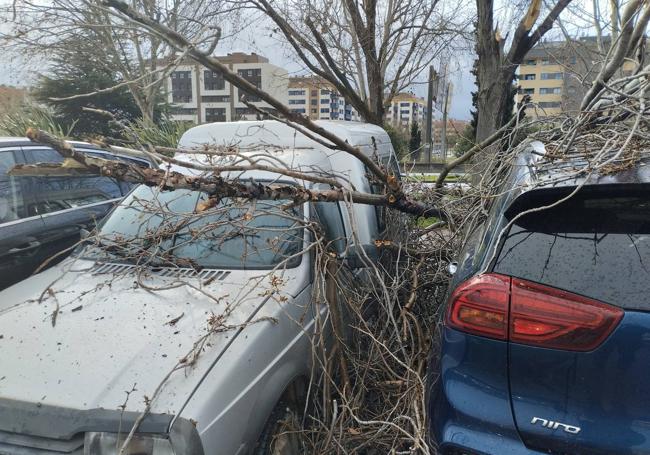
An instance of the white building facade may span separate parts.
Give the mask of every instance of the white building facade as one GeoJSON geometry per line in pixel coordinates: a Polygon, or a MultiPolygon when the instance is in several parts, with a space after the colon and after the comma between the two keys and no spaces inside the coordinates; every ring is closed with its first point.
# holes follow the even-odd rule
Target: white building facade
{"type": "MultiPolygon", "coordinates": [[[[194,63],[180,64],[170,75],[167,82],[167,94],[169,102],[172,106],[171,119],[190,121],[198,124],[203,123],[256,119],[258,113],[240,101],[244,92],[227,82],[220,73],[212,71],[194,63]]],[[[231,70],[280,101],[287,104],[288,100],[288,74],[286,70],[270,63],[266,58],[255,54],[233,53],[226,56],[215,57],[222,63],[227,65],[231,70]]],[[[274,113],[270,105],[251,95],[246,95],[247,101],[263,110],[274,113]]]]}
{"type": "Polygon", "coordinates": [[[359,117],[356,111],[352,107],[334,88],[332,84],[316,76],[290,77],[288,88],[288,105],[292,112],[303,114],[314,120],[336,120],[359,121],[359,117]]]}
{"type": "Polygon", "coordinates": [[[421,128],[426,120],[426,104],[425,100],[409,93],[399,93],[393,98],[391,103],[385,114],[385,118],[386,122],[394,126],[404,128],[410,127],[412,123],[417,123],[421,128]]]}

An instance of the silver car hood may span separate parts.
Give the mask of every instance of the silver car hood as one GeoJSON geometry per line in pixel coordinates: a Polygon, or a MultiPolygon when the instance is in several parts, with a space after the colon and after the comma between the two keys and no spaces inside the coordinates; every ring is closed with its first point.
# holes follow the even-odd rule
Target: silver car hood
{"type": "MultiPolygon", "coordinates": [[[[215,281],[202,287],[198,279],[183,279],[188,285],[153,292],[135,284],[135,274],[96,274],[91,272],[92,262],[71,259],[0,293],[0,398],[39,403],[76,409],[102,408],[141,411],[157,389],[161,387],[150,412],[175,413],[180,409],[197,385],[245,323],[250,320],[274,288],[265,271],[233,271],[222,281],[215,281]],[[162,384],[164,378],[206,335],[196,362],[175,372],[162,384]],[[221,325],[209,325],[228,312],[221,325]]],[[[155,276],[144,279],[147,286],[168,286],[179,279],[155,276]]],[[[283,293],[290,293],[299,285],[285,272],[283,293]]]]}

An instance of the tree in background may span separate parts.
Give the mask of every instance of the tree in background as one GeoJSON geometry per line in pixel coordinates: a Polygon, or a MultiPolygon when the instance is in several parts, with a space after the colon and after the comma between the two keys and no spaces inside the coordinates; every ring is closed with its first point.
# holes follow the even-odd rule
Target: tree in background
{"type": "Polygon", "coordinates": [[[464,129],[461,133],[453,149],[454,156],[462,156],[466,152],[470,150],[476,144],[475,137],[476,132],[474,126],[471,121],[464,129]]]}
{"type": "MultiPolygon", "coordinates": [[[[35,56],[38,61],[55,62],[59,63],[80,59],[92,60],[124,85],[116,87],[116,96],[121,97],[125,88],[132,97],[143,119],[153,122],[156,108],[160,101],[159,96],[170,73],[182,59],[183,55],[176,55],[165,40],[145,28],[134,28],[130,22],[111,13],[102,2],[94,0],[53,0],[46,2],[32,2],[28,0],[16,0],[0,8],[0,21],[5,25],[0,32],[0,45],[25,55],[35,56]]],[[[221,18],[223,2],[218,0],[207,2],[203,0],[134,0],[129,3],[137,11],[155,18],[169,28],[193,40],[195,46],[205,48],[215,45],[221,35],[221,28],[215,25],[216,17],[221,18]]],[[[76,95],[92,94],[99,89],[110,89],[104,85],[84,84],[85,92],[79,90],[76,95]]]]}
{"type": "MultiPolygon", "coordinates": [[[[126,85],[107,91],[103,91],[117,86],[124,82],[115,71],[110,70],[89,53],[81,52],[77,54],[73,54],[66,58],[55,56],[49,75],[42,75],[32,92],[33,99],[53,108],[58,122],[71,130],[74,137],[110,136],[115,133],[105,115],[84,111],[84,106],[108,111],[123,121],[130,122],[141,116],[142,112],[126,85]],[[73,98],[75,95],[98,92],[90,97],[73,98]]],[[[75,41],[70,47],[78,48],[84,44],[75,41]]]]}
{"type": "Polygon", "coordinates": [[[394,149],[399,160],[403,161],[410,158],[409,148],[406,136],[402,130],[396,128],[389,124],[382,125],[383,127],[388,134],[390,138],[394,149]]]}
{"type": "Polygon", "coordinates": [[[410,131],[409,150],[413,156],[420,148],[422,141],[421,131],[416,120],[411,123],[410,131]]]}
{"type": "Polygon", "coordinates": [[[247,3],[265,14],[273,23],[274,28],[294,52],[300,62],[312,72],[333,84],[336,89],[355,109],[366,122],[382,125],[386,108],[397,93],[406,89],[435,61],[453,55],[453,50],[465,45],[463,35],[471,22],[471,17],[462,2],[453,3],[436,0],[408,0],[381,2],[374,0],[318,0],[306,2],[302,0],[248,0],[247,3]]]}

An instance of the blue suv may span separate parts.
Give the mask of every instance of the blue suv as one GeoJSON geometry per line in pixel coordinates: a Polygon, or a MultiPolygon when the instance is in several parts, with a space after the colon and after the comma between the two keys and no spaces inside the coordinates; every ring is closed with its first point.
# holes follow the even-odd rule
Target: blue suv
{"type": "Polygon", "coordinates": [[[650,454],[650,167],[641,161],[615,174],[575,177],[576,163],[545,164],[543,145],[534,141],[527,146],[506,180],[504,192],[492,204],[487,220],[471,234],[456,264],[444,313],[444,320],[437,334],[429,370],[429,406],[430,434],[440,454],[497,454],[650,454]],[[529,209],[553,206],[536,212],[529,209]]]}

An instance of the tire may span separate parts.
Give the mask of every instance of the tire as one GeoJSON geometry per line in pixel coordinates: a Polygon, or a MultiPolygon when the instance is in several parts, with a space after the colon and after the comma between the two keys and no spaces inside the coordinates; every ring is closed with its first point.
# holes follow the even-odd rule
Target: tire
{"type": "Polygon", "coordinates": [[[267,421],[254,451],[254,455],[302,455],[304,452],[299,433],[300,429],[300,414],[295,405],[285,400],[281,400],[276,405],[272,411],[267,421]]]}

